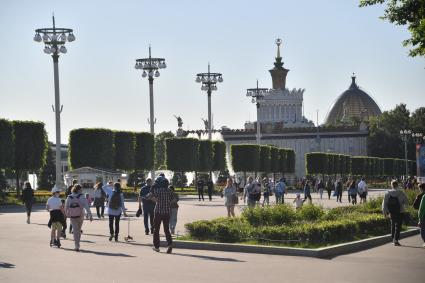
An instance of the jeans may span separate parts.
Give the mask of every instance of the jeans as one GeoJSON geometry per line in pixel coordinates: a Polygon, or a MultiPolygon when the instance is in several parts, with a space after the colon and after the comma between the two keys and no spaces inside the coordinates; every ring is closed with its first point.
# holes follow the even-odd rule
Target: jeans
{"type": "Polygon", "coordinates": [[[72,218],[70,218],[70,221],[73,228],[73,236],[74,240],[75,248],[78,249],[80,248],[81,230],[84,221],[84,217],[80,216],[82,217],[72,218]]]}
{"type": "Polygon", "coordinates": [[[159,248],[160,244],[159,229],[160,231],[161,221],[163,224],[164,231],[168,245],[169,246],[173,245],[172,244],[172,239],[169,227],[170,214],[162,214],[156,213],[154,217],[154,229],[153,240],[153,244],[155,248],[159,248]]]}
{"type": "Polygon", "coordinates": [[[213,191],[212,189],[208,189],[208,193],[209,201],[213,200],[212,199],[212,195],[213,191]]]}
{"type": "Polygon", "coordinates": [[[351,195],[351,200],[353,205],[356,204],[357,204],[357,196],[358,195],[355,194],[351,195]]]}
{"type": "Polygon", "coordinates": [[[169,223],[171,232],[174,234],[175,229],[177,221],[178,209],[179,208],[171,208],[170,220],[169,223]]]}
{"type": "Polygon", "coordinates": [[[115,215],[109,215],[109,226],[110,234],[111,236],[115,236],[115,239],[117,239],[119,234],[119,224],[121,215],[113,216],[115,215]],[[115,232],[114,229],[114,219],[115,221],[115,232]]]}
{"type": "Polygon", "coordinates": [[[279,192],[276,192],[275,194],[276,204],[283,203],[283,193],[279,192]]]}
{"type": "Polygon", "coordinates": [[[338,191],[337,194],[337,203],[338,201],[342,203],[342,191],[338,191]]]}
{"type": "Polygon", "coordinates": [[[203,189],[199,189],[198,187],[198,197],[200,201],[202,197],[202,200],[204,200],[204,194],[203,189]]]}
{"type": "Polygon", "coordinates": [[[143,204],[143,208],[144,220],[145,233],[149,233],[149,230],[153,231],[154,223],[154,205],[150,204],[143,204]],[[150,223],[150,227],[149,225],[150,223]]]}
{"type": "Polygon", "coordinates": [[[105,206],[103,205],[101,206],[96,206],[96,211],[98,218],[104,217],[104,210],[105,206]]]}
{"type": "Polygon", "coordinates": [[[393,242],[397,242],[399,240],[400,236],[401,229],[402,225],[402,213],[393,213],[395,214],[391,214],[391,234],[393,241],[393,242]]]}
{"type": "Polygon", "coordinates": [[[328,198],[329,200],[331,196],[331,190],[327,190],[328,198]]]}

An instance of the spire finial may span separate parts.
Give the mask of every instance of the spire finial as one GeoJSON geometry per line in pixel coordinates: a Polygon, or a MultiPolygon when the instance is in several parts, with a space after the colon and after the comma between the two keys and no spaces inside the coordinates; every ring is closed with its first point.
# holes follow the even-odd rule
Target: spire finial
{"type": "Polygon", "coordinates": [[[151,58],[151,44],[149,44],[149,58],[151,58]]]}
{"type": "Polygon", "coordinates": [[[277,38],[275,42],[277,46],[277,58],[278,58],[282,57],[280,55],[280,46],[282,43],[282,39],[278,38],[277,38]]]}
{"type": "Polygon", "coordinates": [[[352,77],[352,84],[353,84],[357,83],[355,82],[356,78],[356,76],[354,72],[353,73],[351,79],[352,77]]]}
{"type": "Polygon", "coordinates": [[[55,29],[55,19],[54,12],[52,12],[52,17],[53,25],[53,29],[55,29]]]}
{"type": "Polygon", "coordinates": [[[208,62],[208,73],[210,73],[210,62],[208,62]]]}

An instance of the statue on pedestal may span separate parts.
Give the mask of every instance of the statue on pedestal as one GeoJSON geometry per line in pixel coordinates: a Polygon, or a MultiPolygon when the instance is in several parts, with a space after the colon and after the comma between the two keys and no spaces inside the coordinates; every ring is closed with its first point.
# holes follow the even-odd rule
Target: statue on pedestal
{"type": "Polygon", "coordinates": [[[178,126],[177,133],[177,137],[183,137],[184,134],[183,131],[182,127],[183,123],[182,118],[179,116],[174,115],[174,116],[177,120],[178,126]]]}
{"type": "Polygon", "coordinates": [[[208,125],[209,126],[208,120],[206,119],[201,118],[204,123],[205,131],[207,131],[207,133],[209,129],[208,125]]]}

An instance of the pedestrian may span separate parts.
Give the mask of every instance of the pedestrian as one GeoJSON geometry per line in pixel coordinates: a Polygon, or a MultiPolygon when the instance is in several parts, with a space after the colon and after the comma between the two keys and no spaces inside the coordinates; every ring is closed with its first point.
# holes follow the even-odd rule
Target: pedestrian
{"type": "Polygon", "coordinates": [[[348,179],[346,183],[345,181],[345,186],[347,190],[348,203],[351,203],[351,195],[348,191],[350,187],[351,183],[350,179],[349,181],[348,179]]]}
{"type": "Polygon", "coordinates": [[[293,202],[294,203],[295,203],[296,210],[299,210],[302,206],[305,201],[305,198],[303,201],[303,198],[302,200],[299,192],[298,194],[297,192],[296,197],[293,202]]]}
{"type": "Polygon", "coordinates": [[[418,225],[420,228],[420,232],[423,242],[423,246],[425,249],[425,183],[421,183],[419,186],[419,189],[420,187],[422,193],[422,197],[419,205],[418,214],[418,218],[419,220],[418,225]]]}
{"type": "Polygon", "coordinates": [[[64,220],[65,214],[64,207],[61,201],[60,196],[60,189],[55,186],[52,189],[52,195],[47,201],[46,206],[46,210],[50,213],[50,217],[48,226],[51,228],[50,247],[55,246],[59,248],[61,247],[60,238],[62,230],[62,225],[64,220]]]}
{"type": "MultiPolygon", "coordinates": [[[[78,182],[76,179],[73,179],[70,186],[69,185],[65,193],[65,198],[69,198],[67,197],[72,194],[72,188],[79,183],[78,182]]],[[[70,235],[71,234],[73,229],[72,228],[72,224],[70,220],[69,231],[70,235]]],[[[64,235],[65,233],[65,232],[64,227],[62,231],[63,233],[64,235]]],[[[67,225],[63,226],[65,227],[67,225]]]]}
{"type": "Polygon", "coordinates": [[[210,178],[207,183],[207,189],[209,200],[210,201],[212,201],[212,196],[214,188],[214,184],[210,178]]]}
{"type": "Polygon", "coordinates": [[[151,199],[147,198],[151,190],[152,184],[152,180],[153,179],[149,178],[146,181],[146,185],[141,188],[138,199],[139,207],[139,209],[142,209],[142,204],[143,206],[143,212],[144,222],[145,234],[149,236],[149,230],[151,234],[153,234],[154,216],[154,210],[155,204],[151,199]]]}
{"type": "Polygon", "coordinates": [[[322,200],[323,194],[324,188],[325,190],[325,185],[323,181],[321,180],[320,179],[317,185],[318,192],[321,200],[322,200]]]}
{"type": "MultiPolygon", "coordinates": [[[[85,196],[88,206],[91,207],[92,201],[92,199],[88,193],[85,193],[85,196]]],[[[88,214],[84,215],[86,216],[86,219],[88,219],[88,214]]]]}
{"type": "Polygon", "coordinates": [[[421,201],[423,196],[425,195],[425,183],[421,183],[419,186],[420,193],[417,195],[413,203],[412,207],[415,209],[419,210],[421,201]]]}
{"type": "Polygon", "coordinates": [[[115,240],[115,242],[118,242],[118,239],[120,227],[120,218],[122,213],[126,217],[126,209],[124,205],[124,197],[122,192],[120,183],[116,182],[113,190],[108,197],[108,206],[109,224],[109,228],[110,234],[109,241],[112,241],[113,237],[115,240]],[[115,223],[115,229],[113,228],[115,223]]]}
{"type": "Polygon", "coordinates": [[[351,203],[354,205],[357,204],[357,193],[358,193],[356,184],[355,180],[352,180],[350,183],[348,190],[348,194],[349,194],[351,199],[351,203]]]}
{"type": "Polygon", "coordinates": [[[175,190],[174,186],[171,186],[170,184],[169,189],[172,193],[172,197],[170,205],[171,210],[170,215],[170,230],[171,234],[175,234],[175,230],[177,222],[177,218],[179,205],[178,206],[179,198],[179,197],[175,190]]]}
{"type": "Polygon", "coordinates": [[[256,203],[256,194],[255,189],[254,180],[252,176],[250,176],[247,178],[247,182],[244,189],[243,200],[244,198],[244,203],[247,203],[249,209],[255,207],[256,203]]]}
{"type": "Polygon", "coordinates": [[[286,184],[284,180],[284,178],[280,178],[279,182],[276,184],[275,189],[275,194],[276,204],[283,204],[284,202],[284,194],[286,194],[286,184]]]}
{"type": "Polygon", "coordinates": [[[199,177],[197,182],[196,185],[198,194],[198,198],[200,202],[201,201],[201,197],[203,202],[204,200],[204,182],[202,178],[200,177],[199,177]]]}
{"type": "Polygon", "coordinates": [[[308,181],[305,183],[304,190],[304,201],[308,198],[309,200],[310,205],[312,203],[311,190],[311,183],[312,182],[308,181]]]}
{"type": "Polygon", "coordinates": [[[368,190],[367,189],[367,185],[365,181],[365,178],[362,178],[360,182],[359,182],[357,186],[358,190],[358,192],[360,199],[360,203],[364,203],[366,202],[368,190]]]}
{"type": "Polygon", "coordinates": [[[340,201],[338,202],[342,203],[342,194],[343,190],[342,179],[341,177],[340,179],[337,180],[339,181],[336,181],[335,189],[337,198],[337,202],[340,201]]]}
{"type": "Polygon", "coordinates": [[[104,214],[105,204],[106,194],[104,190],[102,188],[103,185],[102,182],[98,182],[95,186],[94,195],[94,206],[95,206],[98,219],[104,218],[104,214]]]}
{"type": "Polygon", "coordinates": [[[263,201],[262,206],[264,207],[265,204],[269,205],[270,204],[269,199],[272,192],[272,188],[271,190],[272,185],[271,182],[269,182],[268,178],[264,178],[263,181],[263,188],[264,186],[263,195],[263,201]]]}
{"type": "Polygon", "coordinates": [[[33,204],[35,199],[34,198],[34,192],[29,181],[28,183],[28,181],[24,183],[24,188],[22,192],[22,201],[25,205],[27,216],[27,224],[30,224],[30,220],[32,209],[33,204]]]}
{"type": "Polygon", "coordinates": [[[384,198],[382,204],[382,209],[384,216],[388,217],[389,216],[391,220],[391,232],[392,240],[395,246],[400,246],[399,240],[401,228],[402,224],[403,214],[408,203],[407,197],[404,191],[398,189],[398,183],[395,179],[391,183],[391,189],[385,193],[384,198]]]}
{"type": "Polygon", "coordinates": [[[330,200],[331,194],[333,187],[333,183],[331,179],[328,179],[326,183],[325,188],[327,192],[328,196],[329,201],[330,200]]]}
{"type": "Polygon", "coordinates": [[[103,190],[106,194],[106,199],[108,200],[110,195],[111,195],[114,189],[114,183],[113,181],[109,181],[106,185],[102,187],[103,190]]]}
{"type": "Polygon", "coordinates": [[[231,178],[227,178],[226,186],[223,191],[224,201],[224,205],[226,206],[227,212],[227,216],[230,217],[235,217],[234,208],[238,201],[238,197],[237,192],[235,186],[233,186],[233,181],[231,178]]]}
{"type": "Polygon", "coordinates": [[[70,218],[71,225],[73,226],[73,235],[75,247],[74,250],[79,252],[80,248],[81,230],[84,220],[84,210],[89,214],[90,223],[93,219],[91,214],[90,209],[85,198],[83,197],[82,192],[82,187],[77,184],[72,188],[71,193],[67,198],[65,204],[65,213],[68,218],[70,218]]]}
{"type": "Polygon", "coordinates": [[[169,227],[169,223],[171,211],[171,207],[172,193],[168,188],[169,182],[165,177],[160,175],[155,181],[151,189],[151,193],[147,196],[155,201],[154,216],[153,250],[159,252],[160,243],[159,232],[161,224],[163,222],[163,227],[166,238],[167,244],[167,253],[172,253],[172,239],[169,227]]]}

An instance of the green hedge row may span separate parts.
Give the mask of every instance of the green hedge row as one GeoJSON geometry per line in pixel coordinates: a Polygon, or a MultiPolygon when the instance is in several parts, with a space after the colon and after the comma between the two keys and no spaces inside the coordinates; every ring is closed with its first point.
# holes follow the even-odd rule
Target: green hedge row
{"type": "MultiPolygon", "coordinates": [[[[316,174],[331,175],[337,174],[346,175],[350,174],[356,176],[367,176],[371,177],[386,176],[400,176],[405,175],[405,160],[399,159],[356,156],[351,156],[340,154],[333,154],[321,152],[312,152],[305,155],[307,174],[312,175],[316,174]]],[[[416,175],[416,162],[408,159],[408,169],[409,175],[416,175]]]]}

